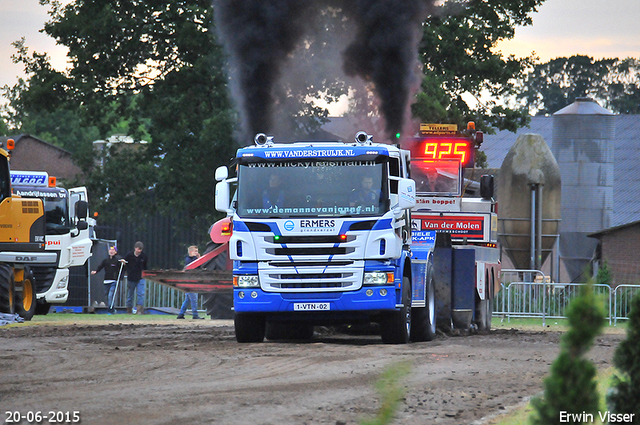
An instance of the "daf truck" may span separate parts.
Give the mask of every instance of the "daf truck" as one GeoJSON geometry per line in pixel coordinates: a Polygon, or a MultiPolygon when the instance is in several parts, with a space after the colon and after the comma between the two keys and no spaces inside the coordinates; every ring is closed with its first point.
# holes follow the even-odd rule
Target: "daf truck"
{"type": "Polygon", "coordinates": [[[14,193],[23,197],[42,199],[45,215],[45,252],[55,256],[55,261],[38,263],[34,262],[29,266],[35,282],[36,301],[35,314],[47,314],[52,304],[61,304],[67,301],[69,293],[69,268],[73,266],[83,266],[91,255],[92,240],[91,236],[92,226],[89,225],[87,217],[87,191],[85,187],[66,189],[56,185],[57,181],[55,177],[49,176],[47,172],[11,170],[11,182],[14,193]]]}

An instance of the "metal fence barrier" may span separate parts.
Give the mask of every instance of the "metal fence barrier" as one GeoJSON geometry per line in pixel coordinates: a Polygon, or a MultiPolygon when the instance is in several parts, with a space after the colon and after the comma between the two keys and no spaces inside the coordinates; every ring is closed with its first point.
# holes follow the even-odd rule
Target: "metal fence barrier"
{"type": "MultiPolygon", "coordinates": [[[[503,275],[508,274],[515,274],[516,278],[529,281],[513,281],[501,283],[501,291],[494,300],[493,307],[493,314],[505,317],[509,320],[515,318],[539,317],[543,319],[543,325],[546,318],[552,319],[566,318],[566,309],[572,300],[579,295],[581,287],[586,284],[566,283],[546,283],[546,274],[536,270],[525,270],[507,269],[502,271],[503,275]],[[533,276],[540,276],[542,282],[533,282],[533,276]]],[[[640,285],[622,284],[613,289],[609,285],[599,284],[593,284],[595,294],[602,300],[602,304],[610,324],[617,324],[617,320],[626,320],[630,311],[631,299],[640,292],[640,285]]],[[[184,292],[158,283],[146,280],[145,303],[145,308],[180,308],[184,300],[184,292]]],[[[126,306],[127,290],[127,279],[125,275],[120,283],[114,306],[122,308],[126,306]]],[[[198,296],[198,310],[203,311],[204,296],[198,296]]]]}
{"type": "MultiPolygon", "coordinates": [[[[145,297],[144,304],[145,308],[173,308],[180,309],[185,298],[185,294],[183,291],[163,285],[152,281],[146,280],[145,297]]],[[[125,275],[120,282],[114,305],[115,307],[126,308],[128,281],[125,275]]],[[[198,296],[198,310],[202,312],[204,308],[203,304],[204,300],[204,296],[198,296]]],[[[188,313],[192,310],[189,308],[188,313]]]]}
{"type": "Polygon", "coordinates": [[[613,308],[614,326],[618,320],[627,320],[630,310],[631,301],[633,297],[640,293],[640,285],[635,285],[623,284],[617,286],[614,290],[614,310],[613,308]]]}
{"type": "MultiPolygon", "coordinates": [[[[538,317],[551,319],[566,318],[566,311],[571,301],[580,295],[581,289],[587,284],[563,283],[557,283],[547,284],[531,282],[513,282],[507,286],[508,308],[507,317],[538,317]]],[[[598,284],[593,284],[594,293],[600,299],[607,318],[611,324],[612,320],[611,311],[611,289],[608,285],[598,284]]]]}
{"type": "MultiPolygon", "coordinates": [[[[493,314],[501,315],[509,320],[512,318],[538,317],[543,319],[543,327],[546,318],[553,319],[566,318],[566,310],[572,300],[579,296],[584,283],[547,283],[545,274],[536,270],[523,270],[509,269],[503,270],[503,274],[516,274],[518,280],[501,283],[501,293],[494,300],[493,314]],[[542,282],[534,281],[533,275],[541,277],[542,282]]],[[[600,301],[610,325],[617,324],[617,321],[627,319],[630,309],[631,299],[640,292],[640,285],[634,285],[624,284],[612,289],[608,284],[592,284],[593,289],[596,296],[600,301]]]]}

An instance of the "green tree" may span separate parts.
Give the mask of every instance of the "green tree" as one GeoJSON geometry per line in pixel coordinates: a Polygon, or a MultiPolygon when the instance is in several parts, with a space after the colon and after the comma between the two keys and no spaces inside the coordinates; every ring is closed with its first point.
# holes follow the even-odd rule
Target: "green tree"
{"type": "Polygon", "coordinates": [[[591,57],[583,55],[576,55],[569,57],[560,57],[547,62],[533,65],[521,83],[521,92],[518,97],[526,102],[532,114],[542,115],[554,113],[575,101],[576,97],[591,97],[598,101],[605,107],[615,112],[630,114],[640,112],[640,64],[638,60],[629,58],[622,60],[615,58],[595,60],[591,57]]]}
{"type": "Polygon", "coordinates": [[[412,108],[413,114],[424,121],[456,123],[463,127],[469,119],[476,121],[478,128],[489,132],[492,127],[514,131],[528,123],[528,116],[525,108],[503,106],[504,99],[514,94],[516,80],[532,62],[532,58],[519,59],[512,56],[505,57],[500,53],[494,51],[498,41],[513,38],[516,25],[531,25],[531,15],[545,0],[530,0],[519,2],[500,0],[466,2],[448,1],[438,8],[425,22],[419,56],[424,65],[424,76],[422,90],[412,108]],[[477,105],[467,101],[465,95],[475,97],[477,105]]]}
{"type": "MultiPolygon", "coordinates": [[[[212,17],[214,12],[210,0],[176,0],[165,2],[122,0],[117,3],[92,0],[76,0],[65,5],[56,0],[40,0],[41,4],[49,7],[51,19],[45,24],[44,32],[69,49],[70,70],[63,72],[54,71],[45,55],[28,53],[23,43],[18,45],[16,60],[23,64],[30,79],[5,93],[12,98],[13,126],[51,139],[80,157],[92,191],[99,194],[100,209],[134,212],[138,215],[159,210],[180,212],[189,217],[212,215],[213,170],[220,164],[226,164],[234,149],[233,136],[238,133],[236,113],[231,104],[224,70],[226,59],[217,43],[212,17]],[[133,152],[109,150],[102,169],[94,167],[91,140],[107,137],[124,127],[136,140],[150,140],[133,152]]],[[[494,0],[487,2],[448,2],[425,22],[421,53],[425,75],[414,111],[425,121],[461,122],[475,118],[483,130],[490,126],[515,130],[527,122],[520,110],[499,106],[495,99],[512,92],[511,81],[530,59],[505,58],[491,51],[498,40],[513,37],[514,26],[530,23],[529,15],[543,0],[512,1],[494,0]],[[492,100],[471,108],[461,99],[466,92],[479,98],[489,92],[492,100]]],[[[358,85],[337,72],[341,65],[339,43],[350,29],[329,0],[327,6],[307,28],[312,28],[299,49],[292,53],[290,61],[297,69],[297,78],[283,78],[274,89],[280,120],[276,124],[283,134],[293,137],[316,132],[326,120],[327,110],[317,104],[318,98],[331,103],[354,87],[370,112],[372,104],[366,85],[358,85]]]]}
{"type": "MultiPolygon", "coordinates": [[[[228,163],[231,153],[234,116],[228,96],[222,51],[216,42],[212,19],[213,11],[209,0],[185,0],[166,2],[125,0],[117,3],[88,0],[77,0],[64,6],[53,0],[41,0],[41,4],[49,5],[51,18],[43,30],[69,49],[68,57],[72,67],[64,76],[65,88],[53,101],[70,97],[79,109],[82,122],[96,129],[101,139],[123,128],[136,140],[150,140],[149,144],[136,144],[132,147],[115,146],[105,151],[101,167],[94,167],[92,161],[85,162],[89,189],[100,196],[92,198],[94,204],[108,219],[113,213],[142,216],[158,211],[182,215],[186,221],[200,216],[213,218],[213,173],[217,165],[228,163]]],[[[21,98],[42,98],[38,91],[45,86],[45,81],[33,81],[21,98]]],[[[29,70],[36,74],[49,67],[46,61],[29,70]]]]}
{"type": "MultiPolygon", "coordinates": [[[[589,284],[581,295],[572,301],[567,312],[567,316],[569,323],[569,329],[562,337],[560,354],[552,365],[550,375],[544,380],[544,397],[533,399],[534,414],[531,422],[536,425],[549,425],[559,423],[561,411],[576,414],[590,413],[598,417],[599,398],[595,378],[597,368],[584,356],[590,348],[595,338],[600,332],[604,324],[604,314],[599,306],[591,284],[589,284]]],[[[572,421],[568,423],[582,423],[582,421],[572,421]]]]}
{"type": "Polygon", "coordinates": [[[640,292],[632,300],[626,339],[620,343],[614,354],[613,363],[618,370],[619,374],[614,375],[612,387],[607,395],[607,402],[613,412],[620,414],[635,414],[635,418],[640,418],[640,344],[637,342],[640,341],[640,292]]]}
{"type": "Polygon", "coordinates": [[[596,277],[596,283],[604,285],[610,285],[612,280],[612,273],[611,269],[606,259],[599,268],[596,277]]]}
{"type": "Polygon", "coordinates": [[[5,135],[7,135],[9,131],[5,121],[4,119],[0,119],[0,134],[5,135]]]}
{"type": "Polygon", "coordinates": [[[95,126],[86,124],[82,119],[83,106],[73,99],[70,79],[62,73],[51,68],[48,55],[36,53],[29,54],[24,38],[13,43],[17,51],[12,57],[14,63],[22,64],[29,77],[27,81],[21,79],[12,87],[3,87],[4,96],[10,102],[4,107],[3,114],[12,133],[27,133],[72,152],[74,160],[83,168],[89,167],[92,162],[91,142],[100,136],[95,126]]]}

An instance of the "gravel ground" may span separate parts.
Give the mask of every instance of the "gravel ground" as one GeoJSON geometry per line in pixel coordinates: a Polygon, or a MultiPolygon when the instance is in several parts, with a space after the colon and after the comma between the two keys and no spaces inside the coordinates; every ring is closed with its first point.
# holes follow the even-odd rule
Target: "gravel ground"
{"type": "MultiPolygon", "coordinates": [[[[238,344],[235,340],[232,322],[212,320],[151,323],[128,321],[123,317],[108,323],[0,327],[0,404],[1,422],[7,422],[8,411],[42,412],[47,424],[49,412],[78,412],[83,424],[288,424],[355,424],[376,414],[380,397],[374,386],[384,369],[403,361],[410,361],[412,371],[403,381],[405,395],[396,414],[395,424],[455,424],[488,423],[487,418],[505,411],[542,390],[542,381],[558,352],[559,332],[501,329],[482,334],[459,336],[440,335],[433,342],[402,345],[383,345],[378,336],[337,334],[319,331],[309,342],[267,342],[260,344],[238,344]]],[[[599,369],[610,367],[614,349],[625,335],[618,333],[599,336],[589,355],[599,369]]]]}

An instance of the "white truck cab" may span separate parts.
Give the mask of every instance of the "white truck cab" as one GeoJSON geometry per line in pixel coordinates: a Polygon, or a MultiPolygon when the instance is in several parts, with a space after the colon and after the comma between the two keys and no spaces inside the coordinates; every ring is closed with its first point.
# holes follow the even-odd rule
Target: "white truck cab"
{"type": "Polygon", "coordinates": [[[36,282],[36,296],[38,303],[36,313],[46,313],[50,304],[60,304],[66,302],[69,294],[68,286],[69,274],[69,267],[83,265],[91,255],[92,241],[91,237],[92,229],[87,220],[88,210],[88,199],[86,186],[68,189],[56,187],[56,179],[45,172],[23,171],[11,170],[12,186],[15,194],[25,197],[42,199],[45,211],[46,231],[45,239],[46,245],[46,251],[56,253],[57,261],[53,264],[34,264],[30,266],[36,282]]]}

